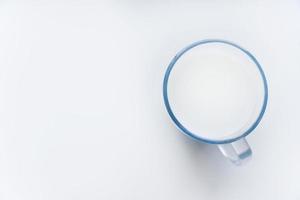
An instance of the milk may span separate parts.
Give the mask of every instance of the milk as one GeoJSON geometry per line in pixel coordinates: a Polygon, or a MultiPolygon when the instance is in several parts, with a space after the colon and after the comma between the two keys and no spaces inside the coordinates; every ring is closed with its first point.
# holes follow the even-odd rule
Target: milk
{"type": "Polygon", "coordinates": [[[258,68],[248,55],[235,47],[226,44],[218,43],[210,43],[197,46],[182,55],[175,64],[169,76],[168,93],[169,101],[172,111],[180,123],[187,129],[194,134],[200,137],[211,140],[222,140],[239,136],[249,129],[256,120],[260,112],[263,105],[264,93],[263,81],[258,68]]]}

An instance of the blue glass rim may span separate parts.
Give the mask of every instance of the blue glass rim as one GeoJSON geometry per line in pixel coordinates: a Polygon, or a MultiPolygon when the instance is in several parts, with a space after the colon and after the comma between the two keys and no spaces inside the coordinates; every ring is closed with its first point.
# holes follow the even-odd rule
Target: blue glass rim
{"type": "Polygon", "coordinates": [[[166,70],[163,82],[163,97],[165,106],[168,113],[170,117],[177,127],[185,134],[195,140],[204,142],[212,144],[221,144],[230,143],[238,140],[245,137],[253,131],[257,127],[261,120],[265,112],[267,106],[268,98],[268,86],[264,71],[259,63],[253,55],[249,51],[234,43],[229,41],[218,39],[208,39],[204,40],[198,41],[191,44],[179,51],[171,61],[166,70]],[[193,133],[181,124],[174,114],[170,105],[168,97],[168,83],[170,74],[172,70],[178,59],[188,51],[197,46],[199,46],[208,43],[220,43],[229,45],[234,47],[240,50],[248,56],[256,65],[259,70],[261,77],[263,81],[264,89],[264,100],[261,109],[260,113],[252,125],[242,134],[236,137],[228,139],[222,140],[212,140],[201,137],[193,133]]]}

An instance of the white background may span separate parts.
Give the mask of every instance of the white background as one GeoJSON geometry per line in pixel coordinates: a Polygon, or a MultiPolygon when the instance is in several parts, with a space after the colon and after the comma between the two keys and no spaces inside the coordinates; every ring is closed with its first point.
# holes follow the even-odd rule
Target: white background
{"type": "Polygon", "coordinates": [[[65,0],[45,1],[23,1],[17,2],[5,0],[0,2],[0,200],[53,200],[110,199],[114,200],[151,199],[231,200],[300,199],[300,148],[299,141],[300,97],[299,93],[300,79],[300,1],[248,1],[160,0],[69,1],[65,0]],[[194,41],[207,38],[219,38],[233,41],[251,51],[261,63],[269,80],[270,99],[266,114],[259,127],[248,138],[254,153],[252,160],[245,166],[235,167],[220,154],[215,146],[200,144],[179,133],[170,120],[162,103],[162,79],[167,65],[178,50],[194,41]]]}

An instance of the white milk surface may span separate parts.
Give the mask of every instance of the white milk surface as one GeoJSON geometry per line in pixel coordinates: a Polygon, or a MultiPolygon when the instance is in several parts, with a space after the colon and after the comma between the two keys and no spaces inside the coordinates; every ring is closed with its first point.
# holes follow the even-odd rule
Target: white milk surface
{"type": "Polygon", "coordinates": [[[257,67],[250,57],[235,47],[221,43],[209,43],[195,47],[187,52],[178,60],[170,74],[168,89],[169,102],[173,112],[182,125],[194,134],[205,139],[218,140],[229,139],[243,134],[256,120],[261,110],[263,104],[264,94],[263,80],[257,67]]]}

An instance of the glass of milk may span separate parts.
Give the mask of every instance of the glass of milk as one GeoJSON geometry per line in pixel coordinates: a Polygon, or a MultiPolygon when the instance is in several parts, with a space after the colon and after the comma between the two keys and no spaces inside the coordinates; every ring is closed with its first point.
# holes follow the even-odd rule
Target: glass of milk
{"type": "Polygon", "coordinates": [[[252,54],[243,48],[231,42],[214,39],[200,41],[192,44],[183,49],[173,58],[166,71],[163,83],[163,94],[165,106],[170,117],[177,127],[185,134],[196,140],[212,144],[216,144],[225,157],[229,158],[232,162],[238,165],[242,163],[250,157],[252,152],[245,138],[249,134],[257,127],[262,118],[266,108],[268,96],[268,91],[266,78],[261,66],[252,54]]]}

